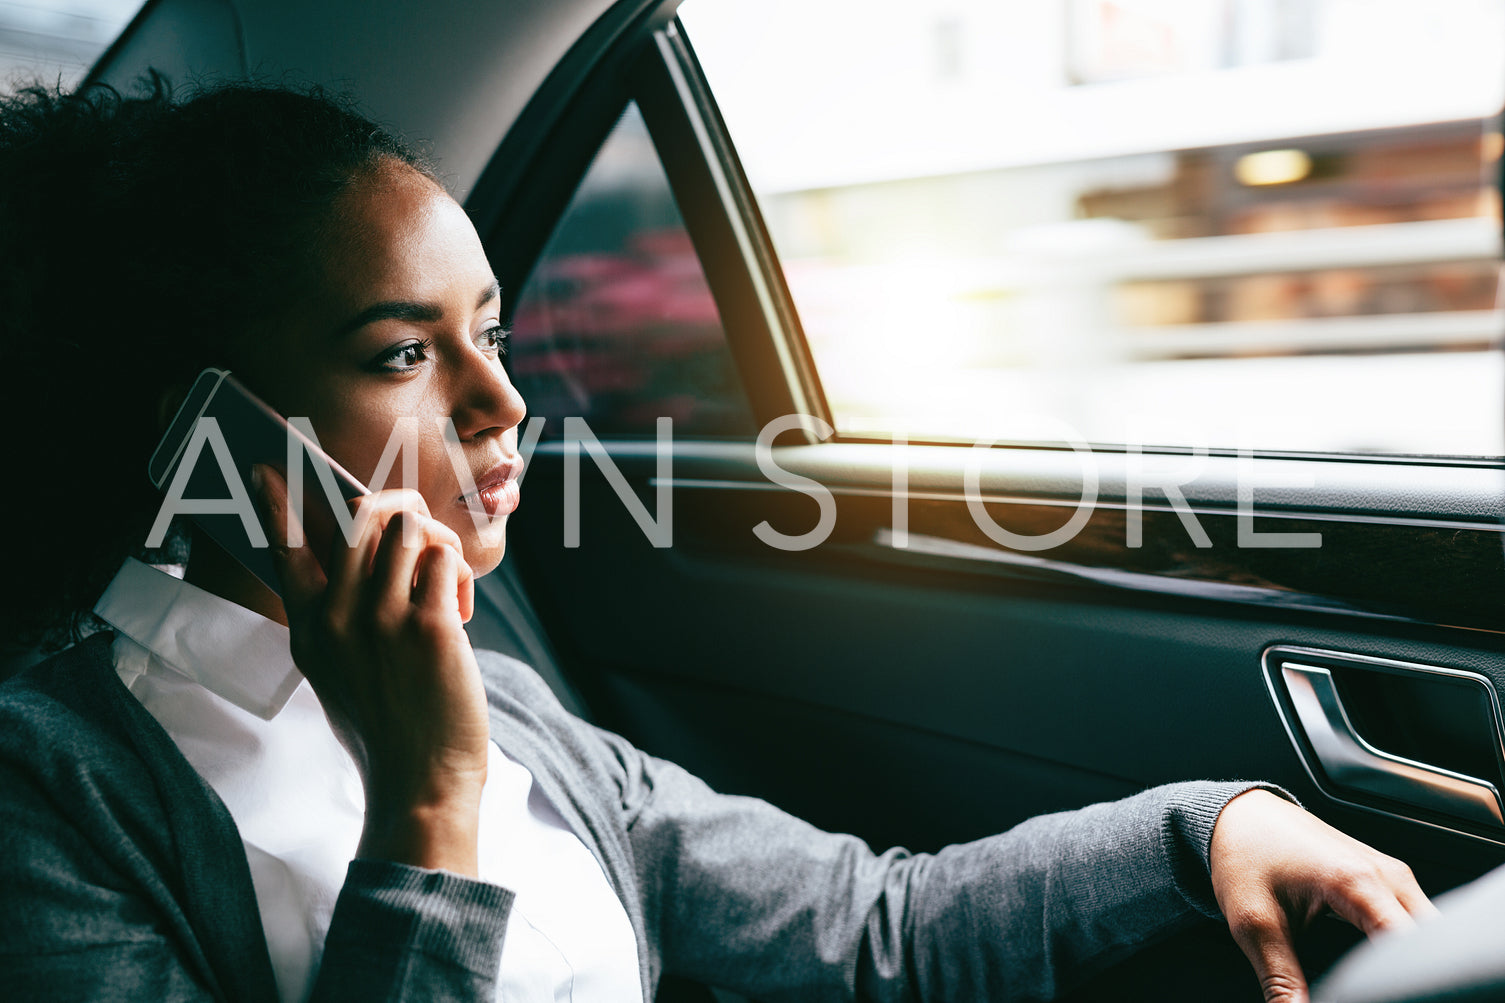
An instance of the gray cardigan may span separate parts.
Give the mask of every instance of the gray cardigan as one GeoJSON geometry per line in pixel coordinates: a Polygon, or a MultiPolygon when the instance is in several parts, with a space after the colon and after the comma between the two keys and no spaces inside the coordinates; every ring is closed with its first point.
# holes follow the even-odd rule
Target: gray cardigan
{"type": "MultiPolygon", "coordinates": [[[[480,652],[497,743],[525,766],[603,865],[635,928],[646,1001],[666,970],[763,1000],[987,1000],[1048,998],[1130,950],[1216,912],[1205,863],[1213,825],[1223,803],[1253,785],[1190,783],[1157,788],[1122,801],[1033,819],[1009,832],[928,855],[892,849],[876,856],[856,837],[824,833],[758,799],[717,794],[683,770],[567,714],[533,670],[502,655],[480,652]]],[[[277,994],[243,846],[227,810],[115,675],[106,632],[88,639],[0,686],[0,976],[8,999],[274,1000],[277,994]]],[[[358,859],[351,864],[331,921],[313,999],[491,1000],[512,896],[507,890],[447,873],[358,859]]]]}

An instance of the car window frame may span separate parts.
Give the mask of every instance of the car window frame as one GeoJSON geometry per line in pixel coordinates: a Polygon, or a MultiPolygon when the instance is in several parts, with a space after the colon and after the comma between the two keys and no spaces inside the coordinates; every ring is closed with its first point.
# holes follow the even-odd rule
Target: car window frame
{"type": "MultiPolygon", "coordinates": [[[[830,415],[762,217],[675,16],[680,0],[619,5],[613,24],[597,23],[556,67],[497,150],[465,204],[481,234],[502,288],[502,315],[510,316],[548,241],[595,156],[630,102],[637,103],[713,297],[730,353],[757,427],[786,414],[805,414],[827,422],[830,415]]],[[[818,441],[809,425],[795,432],[803,443],[818,441]]]]}

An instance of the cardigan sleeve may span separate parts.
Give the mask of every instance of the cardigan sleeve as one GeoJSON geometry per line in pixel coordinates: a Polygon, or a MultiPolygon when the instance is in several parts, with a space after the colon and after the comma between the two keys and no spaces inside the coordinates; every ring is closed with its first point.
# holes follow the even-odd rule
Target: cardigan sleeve
{"type": "Polygon", "coordinates": [[[428,870],[391,862],[357,859],[350,864],[331,922],[310,1003],[341,1000],[494,1000],[506,922],[514,894],[500,887],[447,872],[428,870]]]}
{"type": "Polygon", "coordinates": [[[1206,864],[1212,829],[1224,804],[1257,784],[1194,782],[1158,787],[1120,801],[1034,818],[1002,834],[924,855],[893,848],[875,855],[859,838],[823,832],[758,799],[718,794],[677,766],[641,753],[613,734],[597,732],[623,769],[623,804],[647,920],[656,926],[665,971],[722,986],[764,1001],[852,1000],[1050,999],[1135,949],[1217,913],[1206,864]]]}

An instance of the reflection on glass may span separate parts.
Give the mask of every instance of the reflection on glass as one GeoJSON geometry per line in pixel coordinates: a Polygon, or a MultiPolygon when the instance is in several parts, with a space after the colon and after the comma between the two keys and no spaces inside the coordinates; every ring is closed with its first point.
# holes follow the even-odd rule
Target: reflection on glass
{"type": "Polygon", "coordinates": [[[559,437],[565,417],[583,417],[596,435],[654,435],[657,417],[671,417],[675,436],[750,437],[756,432],[728,350],[714,300],[636,105],[628,109],[595,158],[523,290],[514,316],[509,369],[532,414],[546,417],[545,437],[559,437]]]}
{"type": "Polygon", "coordinates": [[[1425,7],[1401,0],[1051,0],[1007,5],[985,0],[863,4],[861,19],[841,0],[689,0],[681,14],[763,209],[841,432],[960,440],[1061,438],[1063,425],[1085,441],[1295,450],[1505,455],[1505,382],[1498,297],[1500,109],[1505,100],[1505,0],[1441,0],[1425,7]]]}

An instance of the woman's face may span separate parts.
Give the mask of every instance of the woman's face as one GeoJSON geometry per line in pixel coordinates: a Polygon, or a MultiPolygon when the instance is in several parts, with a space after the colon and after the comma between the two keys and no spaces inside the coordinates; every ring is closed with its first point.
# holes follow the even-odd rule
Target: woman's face
{"type": "Polygon", "coordinates": [[[517,504],[517,427],[525,415],[524,403],[504,371],[499,356],[504,346],[497,284],[475,230],[462,208],[435,183],[406,165],[390,161],[353,183],[335,204],[328,236],[321,243],[317,279],[292,310],[252,334],[235,365],[247,384],[287,417],[307,416],[325,450],[369,487],[413,487],[423,495],[432,516],[459,534],[467,561],[478,576],[496,567],[504,554],[506,517],[517,504]],[[404,483],[404,457],[399,453],[382,485],[371,482],[390,443],[416,452],[416,483],[404,483]],[[447,423],[452,422],[457,443],[445,441],[447,423]],[[460,471],[467,470],[475,485],[465,483],[460,471]]]}

